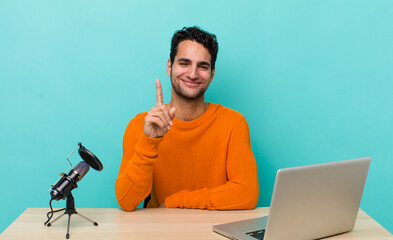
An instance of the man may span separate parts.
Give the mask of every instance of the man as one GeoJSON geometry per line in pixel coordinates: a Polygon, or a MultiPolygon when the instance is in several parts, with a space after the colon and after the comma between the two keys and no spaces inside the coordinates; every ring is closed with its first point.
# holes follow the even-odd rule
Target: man
{"type": "Polygon", "coordinates": [[[156,105],[147,112],[138,114],[130,122],[124,134],[123,147],[123,157],[115,187],[117,200],[121,208],[127,211],[133,211],[151,193],[151,198],[147,207],[194,208],[215,210],[250,209],[255,208],[259,195],[256,163],[251,149],[249,131],[246,120],[240,113],[217,104],[205,102],[204,94],[213,79],[215,72],[215,61],[217,56],[218,46],[215,35],[206,32],[197,27],[188,27],[176,32],[172,38],[170,58],[167,64],[167,73],[171,80],[172,86],[172,100],[164,106],[161,82],[156,78],[156,105]]]}

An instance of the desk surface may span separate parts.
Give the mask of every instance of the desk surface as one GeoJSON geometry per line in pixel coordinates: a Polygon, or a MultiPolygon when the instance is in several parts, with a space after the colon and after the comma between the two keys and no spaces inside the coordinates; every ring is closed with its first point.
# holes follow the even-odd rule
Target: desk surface
{"type": "MultiPolygon", "coordinates": [[[[217,224],[259,217],[267,215],[269,208],[258,208],[253,210],[237,211],[215,211],[184,209],[138,209],[133,212],[125,212],[120,209],[93,209],[81,208],[76,211],[91,219],[98,222],[99,226],[95,226],[79,216],[72,215],[71,220],[70,240],[85,239],[172,239],[209,239],[226,240],[227,238],[217,234],[212,231],[212,226],[217,224]]],[[[0,240],[19,239],[28,238],[29,240],[40,239],[65,239],[67,224],[67,216],[62,217],[50,227],[44,226],[48,209],[42,208],[28,208],[24,213],[15,220],[0,236],[0,240]]],[[[363,211],[359,210],[357,220],[353,231],[328,238],[334,240],[340,239],[383,240],[393,240],[393,235],[386,230],[363,211]]],[[[56,213],[53,219],[59,215],[61,213],[56,213]]]]}

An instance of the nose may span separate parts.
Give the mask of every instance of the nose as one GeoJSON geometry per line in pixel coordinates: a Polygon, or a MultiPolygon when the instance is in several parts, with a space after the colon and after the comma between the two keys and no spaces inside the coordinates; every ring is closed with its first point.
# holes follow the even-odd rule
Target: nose
{"type": "Polygon", "coordinates": [[[199,75],[197,66],[190,66],[188,73],[188,77],[191,79],[197,79],[199,75]]]}

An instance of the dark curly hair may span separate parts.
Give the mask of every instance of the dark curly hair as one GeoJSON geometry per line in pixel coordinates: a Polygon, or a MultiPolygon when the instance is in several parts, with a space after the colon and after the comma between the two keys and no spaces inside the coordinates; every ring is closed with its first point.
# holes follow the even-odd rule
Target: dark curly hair
{"type": "Polygon", "coordinates": [[[203,45],[209,52],[211,56],[211,70],[215,69],[215,62],[217,57],[218,49],[218,45],[217,40],[215,35],[203,30],[197,26],[192,27],[184,27],[180,30],[176,31],[172,38],[171,45],[170,59],[172,64],[177,53],[179,43],[185,40],[195,41],[203,45]]]}

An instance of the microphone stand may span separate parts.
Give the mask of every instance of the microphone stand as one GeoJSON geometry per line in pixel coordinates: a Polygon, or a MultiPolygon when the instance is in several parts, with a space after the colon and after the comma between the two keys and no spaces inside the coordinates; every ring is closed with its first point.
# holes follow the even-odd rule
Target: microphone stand
{"type": "Polygon", "coordinates": [[[75,208],[75,203],[73,195],[72,197],[72,192],[67,195],[65,212],[52,221],[47,224],[47,227],[49,227],[56,221],[65,215],[68,215],[68,219],[67,230],[66,238],[69,239],[70,235],[69,234],[70,227],[71,215],[74,214],[78,215],[90,222],[94,224],[94,226],[98,226],[98,223],[92,220],[77,212],[75,208]]]}

